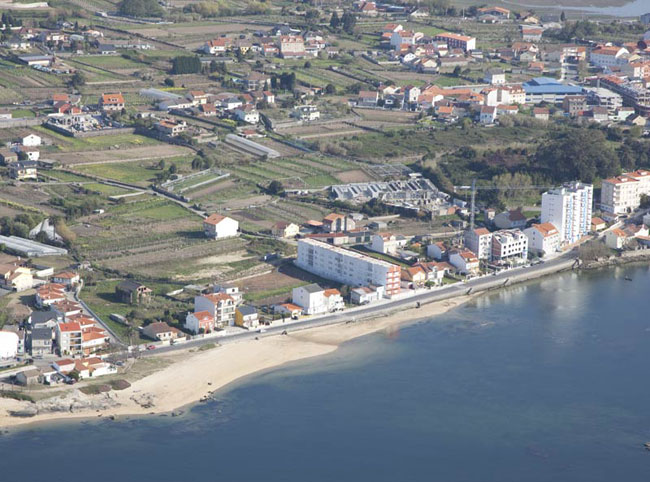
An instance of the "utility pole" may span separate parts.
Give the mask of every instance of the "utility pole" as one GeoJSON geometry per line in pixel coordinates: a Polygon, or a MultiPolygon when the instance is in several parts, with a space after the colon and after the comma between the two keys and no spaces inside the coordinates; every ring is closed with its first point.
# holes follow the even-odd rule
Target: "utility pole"
{"type": "Polygon", "coordinates": [[[472,181],[471,188],[471,199],[470,222],[470,230],[474,230],[475,226],[475,209],[476,187],[476,180],[475,177],[472,181]]]}

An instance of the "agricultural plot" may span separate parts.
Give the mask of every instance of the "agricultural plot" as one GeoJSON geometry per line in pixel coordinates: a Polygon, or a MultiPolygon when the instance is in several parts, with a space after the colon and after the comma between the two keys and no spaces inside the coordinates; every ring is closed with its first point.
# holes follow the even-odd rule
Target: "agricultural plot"
{"type": "MultiPolygon", "coordinates": [[[[165,171],[159,165],[159,160],[144,160],[140,161],[118,162],[105,162],[94,164],[85,164],[75,165],[74,169],[83,174],[93,175],[122,182],[134,184],[145,187],[149,185],[156,180],[156,175],[165,171]]],[[[185,157],[166,159],[165,166],[165,170],[172,164],[176,166],[178,173],[187,173],[191,172],[191,160],[185,157]]]]}
{"type": "Polygon", "coordinates": [[[131,147],[160,145],[161,143],[154,139],[134,134],[119,134],[82,138],[78,138],[68,137],[41,126],[36,126],[31,129],[43,137],[50,140],[55,147],[55,152],[57,150],[65,152],[84,151],[91,151],[109,149],[131,147]]]}
{"type": "Polygon", "coordinates": [[[247,226],[252,230],[270,230],[273,225],[277,222],[291,222],[299,225],[310,219],[322,219],[329,211],[321,206],[304,203],[297,201],[280,200],[273,202],[245,208],[233,211],[233,215],[242,220],[242,225],[247,226]]]}

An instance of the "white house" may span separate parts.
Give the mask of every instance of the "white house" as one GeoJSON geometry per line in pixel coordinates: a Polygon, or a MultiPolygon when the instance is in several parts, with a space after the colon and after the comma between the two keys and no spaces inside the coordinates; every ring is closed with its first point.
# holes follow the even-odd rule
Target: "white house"
{"type": "Polygon", "coordinates": [[[304,314],[311,315],[338,311],[344,309],[344,301],[339,291],[335,289],[329,289],[325,290],[316,284],[312,284],[292,289],[292,300],[294,304],[300,306],[304,314]]]}
{"type": "Polygon", "coordinates": [[[479,120],[481,124],[493,124],[496,119],[496,111],[497,113],[496,107],[492,106],[482,106],[480,111],[479,120]]]}
{"type": "Polygon", "coordinates": [[[234,114],[237,119],[243,122],[251,124],[257,124],[259,121],[259,113],[254,107],[246,105],[247,106],[242,106],[235,109],[234,114]]]}
{"type": "Polygon", "coordinates": [[[494,85],[500,84],[504,84],[506,80],[504,70],[499,68],[495,68],[493,69],[488,69],[485,73],[483,80],[487,83],[494,85]]]}
{"type": "Polygon", "coordinates": [[[207,237],[218,239],[237,236],[238,230],[238,221],[228,217],[214,213],[203,221],[204,232],[207,237]]]}
{"type": "Polygon", "coordinates": [[[32,147],[41,145],[42,139],[38,135],[32,134],[30,134],[22,138],[22,145],[32,147]]]}
{"type": "Polygon", "coordinates": [[[558,251],[560,247],[560,234],[556,227],[551,223],[547,222],[548,223],[534,224],[531,227],[524,230],[524,234],[528,237],[528,245],[530,251],[541,256],[545,256],[558,251]]]}
{"type": "Polygon", "coordinates": [[[468,250],[461,250],[463,251],[456,250],[451,253],[449,257],[449,263],[453,266],[462,274],[475,274],[479,268],[479,260],[474,253],[468,250]]]}
{"type": "Polygon", "coordinates": [[[402,248],[406,245],[406,239],[402,236],[396,236],[390,233],[381,233],[372,235],[370,249],[376,252],[392,255],[396,255],[398,250],[402,248]]]}
{"type": "Polygon", "coordinates": [[[384,286],[374,286],[365,286],[357,288],[351,290],[350,295],[350,301],[355,304],[368,304],[379,300],[383,298],[384,294],[384,286]]]}

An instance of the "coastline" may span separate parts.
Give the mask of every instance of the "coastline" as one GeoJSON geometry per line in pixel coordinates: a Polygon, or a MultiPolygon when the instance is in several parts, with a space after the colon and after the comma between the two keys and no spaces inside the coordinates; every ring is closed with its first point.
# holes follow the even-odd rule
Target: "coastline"
{"type": "Polygon", "coordinates": [[[68,391],[63,399],[71,406],[80,399],[94,402],[93,407],[71,411],[52,411],[28,417],[14,416],[11,412],[26,410],[35,405],[30,402],[18,401],[11,399],[0,399],[0,426],[3,430],[61,421],[153,415],[172,413],[210,397],[212,393],[223,388],[244,377],[281,366],[288,363],[328,354],[334,351],[344,342],[376,332],[395,329],[401,325],[413,323],[442,314],[469,301],[474,295],[466,295],[452,299],[423,304],[421,308],[408,308],[390,314],[352,323],[344,323],[298,330],[285,336],[273,336],[222,345],[205,351],[184,350],[168,357],[180,359],[163,368],[134,382],[128,389],[98,395],[85,395],[75,390],[72,400],[68,391]]]}
{"type": "MultiPolygon", "coordinates": [[[[17,416],[10,413],[36,408],[33,403],[0,398],[0,429],[16,428],[54,422],[87,419],[170,414],[177,415],[190,405],[210,398],[213,393],[247,376],[297,361],[328,354],[334,351],[344,342],[373,333],[393,330],[402,325],[414,323],[443,314],[482,294],[499,290],[504,287],[529,281],[570,270],[575,259],[569,258],[556,264],[540,266],[538,270],[511,273],[506,279],[484,280],[481,285],[435,300],[423,300],[419,309],[415,307],[412,300],[406,300],[409,305],[349,321],[311,327],[295,327],[285,336],[275,335],[229,343],[203,351],[192,348],[158,356],[168,365],[133,382],[128,389],[96,395],[85,395],[75,389],[66,391],[59,397],[53,397],[40,402],[50,406],[42,413],[31,416],[17,416]]],[[[587,265],[588,270],[638,262],[647,263],[650,252],[643,252],[625,259],[608,259],[594,265],[587,265]]]]}

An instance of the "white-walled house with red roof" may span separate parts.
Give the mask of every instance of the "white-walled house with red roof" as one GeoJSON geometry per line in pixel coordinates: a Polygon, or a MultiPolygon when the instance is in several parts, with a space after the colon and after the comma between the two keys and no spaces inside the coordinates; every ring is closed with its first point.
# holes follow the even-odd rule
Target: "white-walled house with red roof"
{"type": "Polygon", "coordinates": [[[205,219],[203,225],[205,235],[210,238],[219,239],[230,237],[237,236],[239,225],[237,221],[226,216],[220,215],[215,213],[205,219]]]}

